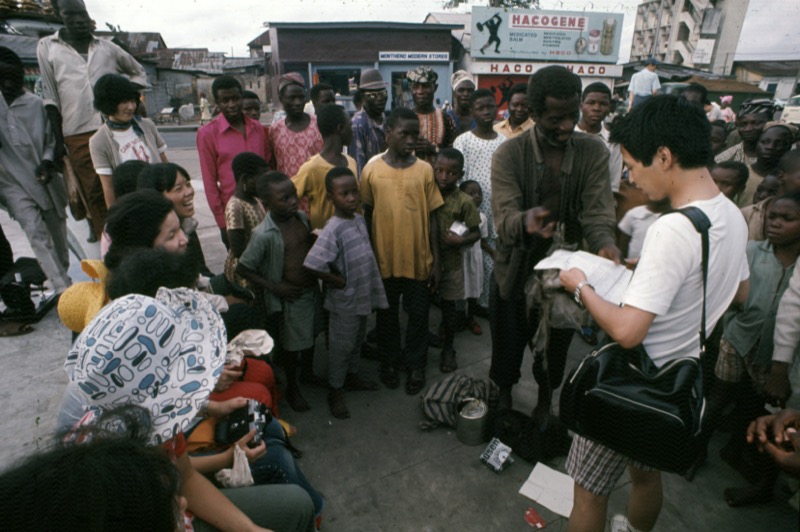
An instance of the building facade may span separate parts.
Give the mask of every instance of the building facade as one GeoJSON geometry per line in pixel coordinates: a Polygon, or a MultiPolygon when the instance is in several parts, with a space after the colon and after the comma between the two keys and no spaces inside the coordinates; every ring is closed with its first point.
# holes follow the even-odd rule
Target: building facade
{"type": "Polygon", "coordinates": [[[653,57],[662,62],[706,70],[717,74],[728,75],[733,73],[733,62],[750,0],[645,0],[638,5],[630,58],[631,63],[653,57]]]}

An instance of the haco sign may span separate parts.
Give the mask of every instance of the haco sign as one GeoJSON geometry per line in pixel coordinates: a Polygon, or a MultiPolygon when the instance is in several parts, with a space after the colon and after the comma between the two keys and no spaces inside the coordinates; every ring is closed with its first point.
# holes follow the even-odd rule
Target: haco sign
{"type": "Polygon", "coordinates": [[[623,70],[622,65],[587,64],[583,63],[567,63],[555,62],[551,63],[507,62],[490,62],[474,62],[471,69],[473,74],[496,74],[519,75],[531,75],[538,70],[545,67],[555,65],[563,66],[572,72],[580,76],[603,77],[621,77],[623,70]]]}
{"type": "Polygon", "coordinates": [[[564,61],[615,64],[618,60],[623,18],[622,14],[587,12],[572,12],[525,10],[501,10],[484,7],[474,7],[472,13],[471,55],[473,59],[504,59],[550,61],[564,61]]]}

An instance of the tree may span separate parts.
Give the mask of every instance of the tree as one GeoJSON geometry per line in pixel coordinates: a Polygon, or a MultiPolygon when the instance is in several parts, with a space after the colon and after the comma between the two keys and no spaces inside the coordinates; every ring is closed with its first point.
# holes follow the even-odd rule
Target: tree
{"type": "MultiPolygon", "coordinates": [[[[513,8],[536,9],[540,9],[539,0],[489,0],[488,7],[499,8],[513,8]]],[[[469,3],[469,0],[448,0],[443,3],[443,7],[446,9],[456,9],[460,4],[469,3]]]]}

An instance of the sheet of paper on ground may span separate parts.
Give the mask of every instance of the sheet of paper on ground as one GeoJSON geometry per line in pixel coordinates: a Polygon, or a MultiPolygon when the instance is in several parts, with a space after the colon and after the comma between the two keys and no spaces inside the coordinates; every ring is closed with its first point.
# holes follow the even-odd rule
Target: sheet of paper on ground
{"type": "Polygon", "coordinates": [[[558,250],[535,265],[534,270],[556,269],[567,270],[574,268],[579,268],[585,273],[589,282],[594,288],[595,292],[608,301],[616,305],[621,303],[623,294],[631,279],[633,272],[624,266],[616,264],[612,261],[583,251],[575,251],[558,250]]]}
{"type": "Polygon", "coordinates": [[[518,492],[556,513],[568,518],[573,508],[573,481],[571,477],[550,468],[541,463],[537,463],[529,477],[518,492]]]}

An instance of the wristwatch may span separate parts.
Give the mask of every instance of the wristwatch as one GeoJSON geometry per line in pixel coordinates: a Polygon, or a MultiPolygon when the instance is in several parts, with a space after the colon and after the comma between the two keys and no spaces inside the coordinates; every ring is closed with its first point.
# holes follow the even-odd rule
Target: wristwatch
{"type": "Polygon", "coordinates": [[[577,304],[582,308],[584,307],[581,296],[581,291],[583,287],[588,286],[594,290],[594,287],[586,280],[582,280],[576,287],[574,293],[574,298],[577,304]]]}

